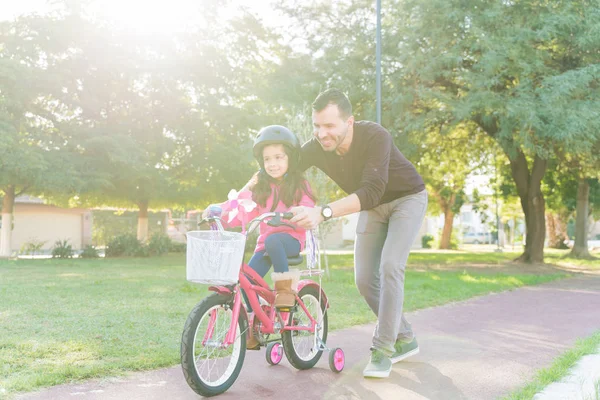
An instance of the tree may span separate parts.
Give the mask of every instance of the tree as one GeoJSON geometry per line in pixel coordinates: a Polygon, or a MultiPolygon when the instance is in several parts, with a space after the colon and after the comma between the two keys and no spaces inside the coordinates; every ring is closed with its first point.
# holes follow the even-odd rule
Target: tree
{"type": "Polygon", "coordinates": [[[575,210],[576,204],[576,199],[574,195],[577,191],[577,179],[573,175],[569,168],[560,163],[558,159],[554,159],[551,163],[542,183],[544,196],[547,201],[547,207],[546,220],[548,236],[548,246],[552,248],[563,249],[567,248],[566,241],[568,240],[567,227],[568,222],[575,210]]]}
{"type": "Polygon", "coordinates": [[[81,183],[78,170],[68,159],[72,154],[55,128],[50,107],[56,101],[50,94],[47,74],[53,64],[53,59],[45,54],[38,46],[39,32],[31,28],[32,24],[39,21],[35,18],[20,18],[13,22],[0,22],[0,137],[0,189],[3,193],[0,257],[7,257],[11,255],[11,245],[12,217],[15,198],[24,193],[32,194],[76,192],[81,183]]]}
{"type": "Polygon", "coordinates": [[[402,2],[388,10],[387,18],[402,22],[388,31],[387,41],[397,48],[396,68],[389,76],[400,88],[396,103],[409,112],[403,115],[408,129],[421,129],[430,120],[440,120],[452,125],[471,120],[500,145],[510,160],[511,171],[525,216],[527,231],[525,251],[519,259],[526,262],[542,262],[545,233],[545,203],[541,188],[541,181],[557,144],[566,144],[573,147],[586,140],[587,131],[580,128],[593,120],[594,113],[577,114],[584,118],[577,124],[551,118],[553,111],[546,104],[550,86],[564,93],[575,80],[579,83],[578,88],[590,95],[594,90],[596,77],[599,38],[594,27],[600,11],[588,1],[543,3],[530,1],[489,3],[473,0],[467,1],[402,2]]]}
{"type": "Polygon", "coordinates": [[[252,120],[252,112],[243,109],[243,93],[236,93],[240,72],[244,66],[237,67],[240,61],[230,54],[231,48],[219,49],[222,27],[212,25],[195,31],[183,32],[168,38],[152,35],[140,35],[128,29],[112,25],[107,21],[84,18],[82,8],[68,8],[56,17],[58,23],[45,27],[44,36],[51,38],[44,44],[47,54],[56,49],[59,42],[64,50],[54,70],[64,72],[58,80],[56,96],[60,109],[57,127],[70,147],[78,154],[86,182],[78,198],[78,204],[135,207],[139,209],[138,238],[144,240],[147,235],[147,214],[149,208],[177,205],[195,206],[207,203],[241,181],[249,169],[251,154],[249,150],[240,157],[238,143],[248,146],[248,122],[252,120]],[[64,34],[73,30],[81,32],[77,37],[64,34]]]}
{"type": "Polygon", "coordinates": [[[421,154],[417,163],[417,167],[426,184],[429,195],[434,201],[430,203],[444,215],[444,224],[439,249],[450,249],[454,218],[459,212],[466,200],[465,187],[468,176],[476,171],[482,172],[489,162],[490,146],[489,140],[480,140],[470,131],[477,126],[467,124],[449,129],[445,133],[442,127],[430,131],[419,140],[421,144],[421,154]],[[466,147],[469,151],[465,152],[466,147]]]}

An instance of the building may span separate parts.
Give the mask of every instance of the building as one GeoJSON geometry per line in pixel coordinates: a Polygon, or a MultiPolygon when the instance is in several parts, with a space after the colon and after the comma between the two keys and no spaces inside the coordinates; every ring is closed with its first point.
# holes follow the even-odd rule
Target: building
{"type": "Polygon", "coordinates": [[[41,199],[29,196],[19,196],[15,200],[12,225],[11,248],[13,252],[19,252],[30,244],[40,244],[40,253],[49,254],[55,243],[60,240],[67,240],[74,250],[80,250],[92,242],[92,215],[91,210],[84,208],[63,208],[47,204],[41,199]]]}

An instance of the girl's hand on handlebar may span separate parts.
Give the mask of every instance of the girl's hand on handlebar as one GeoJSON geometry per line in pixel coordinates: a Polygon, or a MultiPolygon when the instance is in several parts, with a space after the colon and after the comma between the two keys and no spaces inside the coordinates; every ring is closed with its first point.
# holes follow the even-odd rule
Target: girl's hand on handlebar
{"type": "Polygon", "coordinates": [[[203,211],[202,216],[203,219],[206,219],[210,217],[220,217],[222,213],[222,210],[220,206],[216,204],[211,204],[203,211]]]}

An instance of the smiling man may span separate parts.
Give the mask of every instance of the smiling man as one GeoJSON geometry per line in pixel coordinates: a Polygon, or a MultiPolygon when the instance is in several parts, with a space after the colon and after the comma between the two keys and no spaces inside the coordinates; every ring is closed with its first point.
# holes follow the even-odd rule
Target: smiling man
{"type": "Polygon", "coordinates": [[[365,377],[384,378],[390,375],[392,364],[418,353],[419,348],[411,327],[403,315],[405,269],[411,246],[415,239],[421,226],[427,206],[427,193],[422,179],[412,164],[406,159],[395,145],[389,132],[380,125],[372,122],[354,120],[351,103],[343,92],[336,89],[328,89],[317,97],[312,106],[313,114],[314,137],[301,147],[301,170],[315,166],[323,171],[349,195],[321,207],[296,207],[291,210],[295,215],[292,221],[307,229],[311,229],[326,220],[360,211],[355,243],[355,281],[359,291],[378,318],[373,337],[370,360],[363,373],[365,377]]]}

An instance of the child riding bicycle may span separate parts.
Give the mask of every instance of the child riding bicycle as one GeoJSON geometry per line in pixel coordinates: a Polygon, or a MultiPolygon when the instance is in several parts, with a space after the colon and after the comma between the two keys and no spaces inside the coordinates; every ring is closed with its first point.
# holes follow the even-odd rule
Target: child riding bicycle
{"type": "MultiPolygon", "coordinates": [[[[298,169],[300,143],[295,134],[285,127],[277,125],[272,125],[261,129],[254,141],[253,153],[260,166],[260,170],[253,178],[252,183],[231,199],[221,204],[222,213],[221,218],[230,227],[242,225],[265,212],[286,212],[291,208],[297,206],[306,206],[311,207],[315,205],[315,198],[312,193],[309,184],[298,169]]],[[[274,271],[272,278],[276,292],[275,307],[293,307],[295,302],[295,290],[301,274],[298,270],[289,270],[288,257],[298,256],[305,246],[306,231],[302,228],[285,225],[273,227],[263,222],[259,228],[259,234],[254,254],[247,264],[263,278],[273,264],[274,271]]],[[[248,335],[247,349],[256,350],[261,347],[254,335],[248,335]]],[[[202,214],[205,218],[210,212],[211,206],[202,214]]],[[[247,301],[248,311],[252,312],[247,301]]]]}

